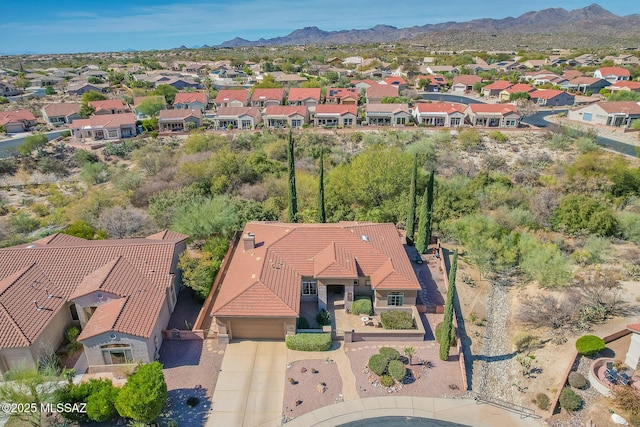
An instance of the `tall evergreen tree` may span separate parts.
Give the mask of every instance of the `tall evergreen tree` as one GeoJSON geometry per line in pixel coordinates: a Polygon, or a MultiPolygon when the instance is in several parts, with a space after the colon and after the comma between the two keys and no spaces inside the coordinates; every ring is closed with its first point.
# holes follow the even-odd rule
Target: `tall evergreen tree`
{"type": "MultiPolygon", "coordinates": [[[[418,229],[418,233],[416,243],[416,249],[421,253],[426,253],[428,249],[430,242],[430,237],[428,240],[428,235],[429,233],[428,228],[430,224],[429,215],[429,186],[427,186],[424,193],[420,207],[418,229]]],[[[431,183],[431,176],[430,181],[431,183]]]]}
{"type": "Polygon", "coordinates": [[[440,337],[440,348],[439,355],[441,360],[446,361],[448,360],[449,352],[452,341],[452,337],[454,309],[454,303],[456,278],[458,254],[457,249],[454,254],[449,274],[449,283],[444,310],[444,316],[443,325],[440,337]]]}
{"type": "Polygon", "coordinates": [[[320,223],[326,223],[325,201],[324,188],[324,170],[323,166],[324,148],[322,148],[319,163],[319,171],[318,204],[318,214],[317,221],[320,223]]]}
{"type": "Polygon", "coordinates": [[[434,198],[434,190],[435,172],[436,171],[432,170],[429,179],[427,187],[427,199],[426,203],[427,213],[426,221],[427,219],[426,230],[426,241],[427,247],[431,243],[432,235],[433,208],[434,198]]]}
{"type": "Polygon", "coordinates": [[[288,187],[288,197],[289,201],[288,214],[288,219],[291,224],[297,222],[297,200],[295,176],[295,168],[294,145],[292,130],[290,128],[289,132],[288,145],[288,170],[289,174],[288,187]]]}
{"type": "Polygon", "coordinates": [[[406,240],[408,245],[413,245],[414,241],[415,233],[416,197],[417,171],[418,157],[415,153],[414,158],[412,178],[410,190],[410,204],[408,213],[407,217],[406,228],[406,240]]]}

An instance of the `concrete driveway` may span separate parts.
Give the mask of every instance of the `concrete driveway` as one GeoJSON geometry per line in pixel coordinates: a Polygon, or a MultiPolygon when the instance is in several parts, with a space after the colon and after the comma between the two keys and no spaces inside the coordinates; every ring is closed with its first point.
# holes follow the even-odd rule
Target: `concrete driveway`
{"type": "Polygon", "coordinates": [[[227,345],[212,400],[212,408],[205,426],[215,427],[226,426],[249,427],[263,426],[268,427],[281,425],[286,364],[286,347],[284,341],[238,341],[227,345]]]}

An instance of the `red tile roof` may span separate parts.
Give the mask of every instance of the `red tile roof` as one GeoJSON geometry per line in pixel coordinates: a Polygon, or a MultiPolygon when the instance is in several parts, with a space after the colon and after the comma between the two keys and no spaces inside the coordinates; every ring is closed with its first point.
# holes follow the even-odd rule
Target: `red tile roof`
{"type": "Polygon", "coordinates": [[[105,110],[124,110],[124,105],[122,101],[117,99],[109,99],[107,100],[90,101],[88,104],[95,109],[96,113],[105,110]]]}
{"type": "Polygon", "coordinates": [[[498,114],[505,115],[511,113],[517,113],[517,109],[515,105],[511,104],[469,104],[467,108],[473,113],[498,114]]]}
{"type": "Polygon", "coordinates": [[[509,87],[509,88],[505,89],[507,92],[512,93],[516,93],[523,92],[528,93],[534,91],[535,91],[535,89],[532,85],[519,83],[509,87]]]}
{"type": "Polygon", "coordinates": [[[581,84],[591,85],[600,81],[604,79],[589,77],[581,76],[573,79],[569,82],[570,84],[583,85],[581,84]]]}
{"type": "Polygon", "coordinates": [[[328,87],[326,94],[327,99],[339,98],[337,99],[351,98],[358,99],[358,89],[354,87],[355,88],[342,88],[328,87]]]}
{"type": "Polygon", "coordinates": [[[297,115],[306,116],[308,115],[308,111],[306,106],[290,106],[270,105],[265,108],[264,116],[290,116],[297,115]]]}
{"type": "Polygon", "coordinates": [[[513,83],[503,80],[498,80],[484,87],[483,90],[503,90],[513,86],[513,83]]]}
{"type": "Polygon", "coordinates": [[[249,91],[244,89],[233,90],[229,89],[223,89],[218,92],[217,96],[214,101],[217,104],[227,103],[233,101],[239,101],[245,104],[249,98],[249,91]]]}
{"type": "Polygon", "coordinates": [[[374,98],[379,99],[377,98],[394,97],[398,97],[399,95],[398,86],[377,84],[371,86],[366,89],[366,94],[367,98],[374,98]]]}
{"type": "Polygon", "coordinates": [[[372,288],[382,290],[419,290],[420,286],[400,239],[398,232],[393,224],[381,224],[348,222],[333,224],[297,224],[254,222],[246,224],[244,234],[254,233],[256,241],[255,249],[244,251],[242,244],[235,250],[211,312],[216,316],[283,317],[298,317],[300,307],[301,281],[303,277],[312,278],[319,274],[323,277],[344,278],[370,277],[372,288]]]}
{"type": "Polygon", "coordinates": [[[615,83],[608,87],[608,89],[617,88],[628,88],[629,90],[638,91],[640,90],[640,82],[632,81],[619,81],[615,83]]]}
{"type": "Polygon", "coordinates": [[[288,96],[288,100],[292,101],[296,101],[300,102],[309,99],[313,99],[319,102],[321,97],[321,88],[290,88],[288,96]]]}
{"type": "Polygon", "coordinates": [[[419,113],[433,113],[452,114],[456,112],[463,113],[465,109],[465,105],[454,103],[434,102],[432,103],[418,103],[413,109],[419,113]]]}
{"type": "MultiPolygon", "coordinates": [[[[60,310],[65,310],[68,303],[72,298],[99,290],[118,297],[117,301],[126,299],[118,316],[114,331],[149,338],[165,297],[166,288],[173,278],[172,263],[177,243],[185,240],[187,236],[169,232],[162,239],[159,233],[148,238],[93,241],[57,234],[35,241],[30,244],[0,249],[0,348],[27,347],[35,341],[60,310]]],[[[87,324],[89,331],[105,330],[99,315],[95,323],[92,317],[87,324]]]]}
{"type": "Polygon", "coordinates": [[[546,99],[548,100],[556,97],[561,95],[566,92],[561,90],[547,89],[542,89],[540,90],[535,90],[534,92],[530,92],[530,95],[531,99],[546,99]]]}
{"type": "Polygon", "coordinates": [[[600,73],[603,77],[610,76],[628,77],[630,76],[630,72],[628,69],[620,67],[603,67],[596,70],[601,72],[600,73]]]}
{"type": "Polygon", "coordinates": [[[357,105],[333,104],[320,104],[316,106],[315,112],[316,116],[325,114],[330,115],[341,115],[350,114],[357,115],[357,105]]]}
{"type": "Polygon", "coordinates": [[[406,85],[407,83],[403,78],[399,77],[387,77],[382,81],[388,85],[406,85]]]}
{"type": "Polygon", "coordinates": [[[178,92],[175,96],[174,104],[190,104],[194,102],[199,102],[206,106],[207,102],[207,94],[204,92],[178,92]]]}
{"type": "Polygon", "coordinates": [[[633,101],[615,101],[613,102],[599,102],[598,106],[608,113],[623,113],[636,115],[640,114],[640,103],[633,101]]]}
{"type": "Polygon", "coordinates": [[[0,125],[5,125],[9,123],[21,122],[26,121],[35,121],[36,119],[32,113],[28,110],[24,109],[23,110],[11,111],[0,112],[0,125]]]}
{"type": "Polygon", "coordinates": [[[454,86],[456,84],[463,84],[467,86],[473,86],[473,85],[482,81],[482,78],[476,75],[459,75],[454,78],[453,82],[454,86]]]}
{"type": "Polygon", "coordinates": [[[375,112],[376,113],[390,113],[395,114],[400,112],[404,112],[409,114],[409,108],[408,104],[396,104],[384,103],[386,104],[378,103],[370,103],[366,105],[366,112],[369,113],[375,112]]]}
{"type": "Polygon", "coordinates": [[[98,115],[91,116],[87,119],[74,120],[72,124],[67,126],[74,129],[80,129],[85,127],[98,128],[114,128],[129,125],[134,126],[136,121],[135,116],[131,113],[122,113],[118,114],[98,115]]]}
{"type": "Polygon", "coordinates": [[[215,113],[216,117],[237,117],[247,115],[257,118],[261,115],[259,107],[219,107],[215,113]]]}
{"type": "Polygon", "coordinates": [[[171,110],[161,110],[159,113],[159,120],[184,120],[190,117],[195,117],[202,120],[202,114],[201,110],[197,109],[173,109],[171,110]]]}
{"type": "Polygon", "coordinates": [[[78,114],[80,110],[80,104],[74,103],[52,103],[44,106],[43,109],[48,117],[59,117],[61,116],[66,117],[70,116],[74,114],[78,114]]]}
{"type": "Polygon", "coordinates": [[[281,102],[284,98],[284,92],[285,94],[284,88],[258,88],[254,90],[250,101],[260,101],[275,100],[281,102]]]}

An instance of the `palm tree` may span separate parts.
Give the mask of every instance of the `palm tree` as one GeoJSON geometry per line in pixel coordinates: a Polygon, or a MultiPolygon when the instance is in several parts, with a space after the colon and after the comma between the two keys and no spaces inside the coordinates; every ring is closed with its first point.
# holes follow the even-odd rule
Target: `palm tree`
{"type": "Polygon", "coordinates": [[[412,365],[412,358],[416,353],[416,351],[414,347],[410,346],[409,347],[405,347],[403,351],[405,355],[409,358],[409,365],[412,365]]]}

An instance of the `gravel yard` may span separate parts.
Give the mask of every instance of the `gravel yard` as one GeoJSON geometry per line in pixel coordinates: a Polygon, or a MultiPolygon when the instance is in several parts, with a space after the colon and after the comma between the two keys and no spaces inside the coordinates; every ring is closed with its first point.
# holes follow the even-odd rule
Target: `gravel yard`
{"type": "Polygon", "coordinates": [[[340,398],[342,389],[342,381],[335,363],[328,363],[323,359],[295,361],[289,364],[286,372],[284,397],[283,404],[283,415],[288,418],[294,418],[319,408],[333,404],[340,398]],[[287,378],[293,378],[296,384],[291,383],[287,378]]]}
{"type": "Polygon", "coordinates": [[[414,381],[408,384],[403,384],[401,389],[392,393],[401,396],[434,397],[459,397],[465,394],[463,387],[457,351],[455,347],[451,349],[449,362],[442,362],[439,358],[439,345],[434,341],[425,341],[423,342],[368,342],[346,343],[345,348],[346,353],[350,360],[352,370],[356,378],[358,393],[361,398],[390,395],[388,389],[372,384],[372,380],[377,380],[377,376],[369,372],[367,364],[370,357],[379,352],[380,347],[391,347],[397,349],[402,355],[404,347],[411,346],[415,348],[416,354],[413,358],[414,365],[405,364],[406,368],[411,371],[414,381]],[[429,367],[417,364],[419,360],[430,362],[429,367]]]}

